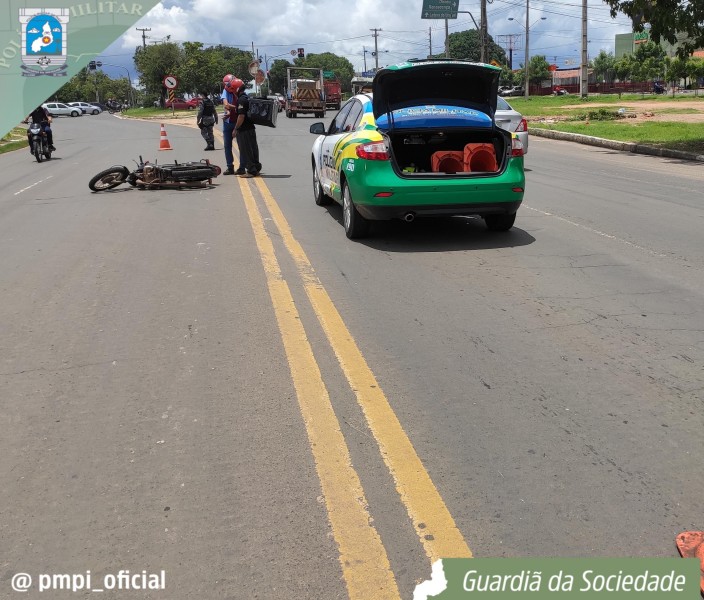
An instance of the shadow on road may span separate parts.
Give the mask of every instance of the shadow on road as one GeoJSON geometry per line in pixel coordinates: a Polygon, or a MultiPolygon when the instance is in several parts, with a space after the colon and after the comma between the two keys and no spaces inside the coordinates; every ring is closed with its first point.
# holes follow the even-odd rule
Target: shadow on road
{"type": "MultiPolygon", "coordinates": [[[[370,237],[354,241],[372,248],[389,252],[436,252],[459,251],[493,249],[526,246],[536,241],[533,236],[516,226],[506,232],[492,232],[487,229],[482,218],[476,217],[424,217],[409,223],[398,220],[372,222],[370,237]]],[[[326,207],[328,214],[341,226],[340,235],[344,236],[341,207],[335,203],[326,207]]],[[[517,222],[521,219],[519,210],[517,222]]]]}

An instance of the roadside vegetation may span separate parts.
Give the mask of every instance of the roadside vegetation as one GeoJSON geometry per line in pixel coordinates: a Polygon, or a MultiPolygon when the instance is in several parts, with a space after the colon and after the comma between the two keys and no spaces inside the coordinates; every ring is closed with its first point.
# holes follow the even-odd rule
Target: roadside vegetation
{"type": "Polygon", "coordinates": [[[22,148],[28,146],[26,128],[20,127],[15,127],[7,134],[0,139],[0,154],[22,148]]]}

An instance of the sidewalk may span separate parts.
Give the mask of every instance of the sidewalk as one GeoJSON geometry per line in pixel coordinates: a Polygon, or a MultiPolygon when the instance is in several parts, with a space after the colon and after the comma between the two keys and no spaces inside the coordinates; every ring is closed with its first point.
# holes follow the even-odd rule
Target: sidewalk
{"type": "Polygon", "coordinates": [[[614,150],[683,160],[698,161],[704,162],[704,155],[682,151],[650,146],[633,142],[625,142],[610,140],[579,134],[563,132],[533,127],[528,127],[529,135],[579,143],[589,145],[607,148],[614,150]]]}

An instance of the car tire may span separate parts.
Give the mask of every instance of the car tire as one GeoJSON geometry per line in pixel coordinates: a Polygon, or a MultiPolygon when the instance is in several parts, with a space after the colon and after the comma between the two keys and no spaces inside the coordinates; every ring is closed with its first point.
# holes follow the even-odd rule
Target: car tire
{"type": "Polygon", "coordinates": [[[370,222],[359,214],[353,202],[348,184],[344,181],[342,191],[343,225],[347,239],[357,239],[366,237],[369,233],[370,226],[370,222]]]}
{"type": "Polygon", "coordinates": [[[325,206],[330,204],[332,200],[329,196],[325,195],[316,169],[315,165],[313,165],[313,184],[314,198],[316,205],[321,206],[325,206]]]}
{"type": "Polygon", "coordinates": [[[100,111],[99,110],[95,110],[91,112],[93,113],[91,114],[96,115],[100,113],[100,111]]]}
{"type": "Polygon", "coordinates": [[[78,117],[81,113],[77,111],[71,111],[70,116],[73,117],[78,117]]]}
{"type": "Polygon", "coordinates": [[[513,227],[517,213],[514,213],[509,215],[505,214],[500,214],[488,215],[484,217],[487,228],[491,231],[507,231],[513,227]]]}

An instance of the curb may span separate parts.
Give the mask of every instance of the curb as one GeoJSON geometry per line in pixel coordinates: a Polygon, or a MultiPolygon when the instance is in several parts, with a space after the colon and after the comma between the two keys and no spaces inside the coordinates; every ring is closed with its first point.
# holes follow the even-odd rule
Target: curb
{"type": "Polygon", "coordinates": [[[689,152],[657,147],[631,142],[624,142],[605,139],[579,134],[564,132],[541,128],[528,128],[529,134],[547,138],[560,140],[607,148],[619,151],[685,160],[704,162],[704,155],[697,154],[689,152]]]}

